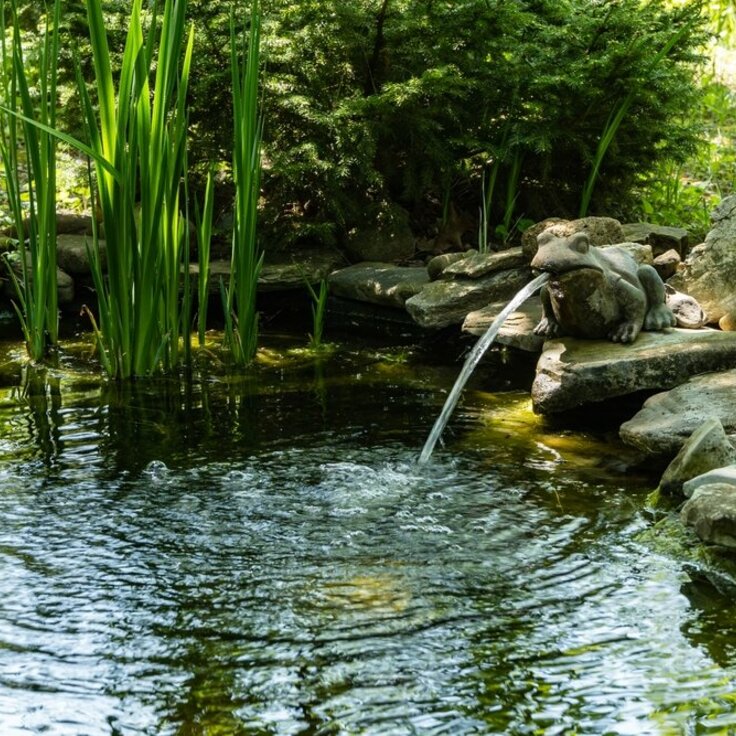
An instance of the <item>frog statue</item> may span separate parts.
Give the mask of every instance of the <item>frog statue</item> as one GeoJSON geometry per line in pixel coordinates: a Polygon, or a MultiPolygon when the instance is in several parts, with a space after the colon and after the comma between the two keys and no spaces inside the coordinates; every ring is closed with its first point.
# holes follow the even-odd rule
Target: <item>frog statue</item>
{"type": "Polygon", "coordinates": [[[632,343],[642,329],[653,331],[664,329],[676,325],[675,316],[666,304],[664,283],[651,265],[639,265],[626,250],[612,246],[600,248],[591,245],[587,233],[580,232],[567,237],[560,237],[547,230],[538,237],[538,251],[531,264],[533,269],[548,273],[550,277],[541,290],[543,317],[535,329],[535,333],[548,338],[565,335],[580,338],[598,339],[606,337],[615,342],[632,343]]]}

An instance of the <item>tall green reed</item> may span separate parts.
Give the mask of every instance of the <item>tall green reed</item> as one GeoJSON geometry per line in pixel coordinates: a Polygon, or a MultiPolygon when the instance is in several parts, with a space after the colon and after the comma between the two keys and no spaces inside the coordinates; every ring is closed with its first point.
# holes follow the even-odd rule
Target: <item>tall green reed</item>
{"type": "Polygon", "coordinates": [[[133,0],[117,91],[113,81],[101,0],[87,0],[87,11],[96,81],[99,114],[95,112],[77,61],[77,79],[90,146],[74,142],[77,147],[91,154],[95,162],[97,193],[104,225],[107,250],[107,274],[103,274],[99,258],[94,258],[93,275],[98,298],[99,323],[92,317],[103,366],[115,378],[149,375],[161,369],[170,370],[178,366],[182,355],[180,339],[189,340],[189,315],[180,298],[181,271],[187,267],[187,224],[181,212],[182,180],[186,178],[186,97],[193,47],[193,29],[185,40],[186,0],[165,0],[159,33],[155,6],[147,38],[143,29],[142,0],[133,0]],[[149,86],[156,55],[154,86],[149,86]]]}
{"type": "Polygon", "coordinates": [[[231,12],[230,27],[231,74],[233,95],[234,130],[233,149],[233,174],[236,193],[235,200],[230,279],[227,289],[222,288],[225,316],[225,342],[236,364],[245,365],[252,361],[257,350],[258,334],[258,313],[256,307],[257,283],[263,260],[257,241],[257,210],[259,194],[261,165],[260,161],[262,122],[259,112],[260,11],[258,0],[252,0],[249,29],[243,28],[240,44],[236,35],[234,13],[231,12]]]}
{"type": "Polygon", "coordinates": [[[209,292],[209,267],[211,244],[213,211],[214,205],[214,175],[211,169],[207,179],[202,210],[199,209],[199,204],[195,202],[195,214],[196,220],[199,270],[198,275],[198,310],[197,321],[198,343],[200,347],[204,345],[207,319],[207,312],[209,292]]]}
{"type": "Polygon", "coordinates": [[[17,237],[21,275],[17,277],[11,265],[7,263],[18,301],[16,308],[24,335],[29,356],[34,361],[43,358],[49,347],[58,343],[58,308],[56,252],[56,137],[46,128],[54,128],[56,121],[57,93],[57,63],[59,48],[60,0],[55,0],[51,17],[47,16],[39,57],[38,101],[34,102],[25,67],[16,0],[10,0],[10,12],[12,40],[8,49],[5,3],[0,3],[0,87],[5,103],[1,108],[5,114],[0,117],[0,158],[2,162],[6,192],[17,237]],[[26,156],[22,162],[21,149],[26,156]],[[24,198],[29,206],[24,208],[24,198]]]}

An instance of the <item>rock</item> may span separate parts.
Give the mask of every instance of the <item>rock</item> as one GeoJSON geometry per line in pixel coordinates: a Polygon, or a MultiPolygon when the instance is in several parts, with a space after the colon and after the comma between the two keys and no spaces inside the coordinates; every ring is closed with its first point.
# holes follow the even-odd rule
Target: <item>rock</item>
{"type": "MultiPolygon", "coordinates": [[[[263,265],[258,282],[258,292],[272,292],[305,289],[306,281],[313,285],[325,278],[338,266],[345,262],[338,251],[327,248],[313,248],[311,249],[299,249],[286,252],[267,253],[268,261],[263,265]]],[[[210,261],[209,292],[214,293],[219,292],[221,279],[226,285],[229,281],[231,264],[230,259],[215,259],[210,261]]],[[[192,263],[189,270],[191,278],[196,280],[199,272],[199,264],[192,263]]]]}
{"type": "Polygon", "coordinates": [[[522,234],[522,249],[527,260],[531,261],[537,250],[537,237],[546,230],[551,230],[557,237],[567,237],[578,232],[587,232],[591,245],[601,246],[620,243],[627,240],[619,221],[609,217],[586,217],[571,221],[554,218],[549,218],[533,225],[522,234]]]}
{"type": "Polygon", "coordinates": [[[715,417],[708,417],[685,442],[676,456],[667,467],[660,481],[659,490],[666,495],[680,495],[684,483],[708,471],[736,462],[736,451],[729,441],[720,420],[715,417]]]}
{"type": "Polygon", "coordinates": [[[355,262],[373,261],[382,262],[404,261],[411,258],[415,251],[415,240],[409,225],[408,214],[398,206],[384,204],[374,209],[368,216],[368,221],[359,227],[353,228],[348,234],[345,247],[350,258],[355,262]]]}
{"type": "Polygon", "coordinates": [[[674,249],[679,256],[685,256],[689,245],[689,232],[683,228],[655,225],[647,223],[629,223],[621,226],[626,240],[651,245],[656,258],[670,249],[674,249]]]}
{"type": "Polygon", "coordinates": [[[464,258],[456,260],[443,269],[441,278],[469,278],[476,279],[500,271],[523,267],[526,263],[522,249],[518,247],[494,253],[476,253],[469,255],[464,258]]]}
{"type": "Polygon", "coordinates": [[[653,264],[663,281],[667,280],[675,274],[678,266],[681,262],[681,257],[675,249],[671,249],[654,258],[653,264]]]}
{"type": "Polygon", "coordinates": [[[736,313],[736,252],[736,194],[725,198],[711,215],[713,226],[704,243],[695,247],[681,266],[680,270],[668,281],[673,287],[694,297],[700,303],[708,318],[708,323],[718,323],[723,316],[730,313],[736,313]]]}
{"type": "MultiPolygon", "coordinates": [[[[93,248],[94,244],[91,236],[70,234],[57,235],[57,260],[58,266],[69,274],[82,275],[91,274],[92,269],[88,251],[88,247],[93,248]]],[[[105,240],[99,240],[98,244],[101,264],[104,270],[106,267],[106,244],[105,240]]]]}
{"type": "MultiPolygon", "coordinates": [[[[709,371],[726,370],[736,363],[736,335],[712,330],[691,331],[674,328],[667,333],[642,332],[633,344],[623,345],[610,342],[565,338],[548,341],[538,363],[536,377],[532,387],[532,397],[535,411],[545,414],[563,411],[587,404],[640,391],[672,387],[684,382],[688,377],[709,371]]],[[[677,446],[696,428],[691,426],[677,446]]],[[[731,405],[736,405],[736,394],[731,399],[731,405]]]]}
{"type": "Polygon", "coordinates": [[[702,327],[706,324],[706,316],[699,304],[694,298],[688,295],[677,291],[667,284],[665,286],[666,303],[676,317],[678,327],[689,329],[698,329],[702,327]]]}
{"type": "Polygon", "coordinates": [[[403,308],[407,299],[419,293],[430,280],[426,268],[422,267],[411,268],[396,266],[392,264],[366,262],[350,266],[333,272],[329,277],[330,292],[335,296],[381,305],[403,308]]]}
{"type": "MultiPolygon", "coordinates": [[[[74,279],[68,273],[57,267],[57,297],[59,305],[69,304],[74,301],[75,291],[74,279]]],[[[22,268],[19,255],[15,255],[15,257],[8,260],[17,276],[22,282],[22,268]]],[[[32,271],[30,270],[31,260],[31,254],[27,250],[26,255],[26,261],[28,268],[28,275],[32,280],[32,271]]],[[[16,298],[14,287],[11,282],[8,286],[11,298],[16,298]]]]}
{"type": "Polygon", "coordinates": [[[719,321],[718,323],[720,330],[732,332],[736,331],[736,312],[725,314],[719,321]]]}
{"type": "Polygon", "coordinates": [[[715,483],[702,486],[695,491],[691,499],[686,502],[681,511],[681,518],[684,523],[692,527],[700,539],[705,542],[736,549],[736,490],[731,484],[715,483]]]}
{"type": "MultiPolygon", "coordinates": [[[[56,231],[57,235],[68,234],[75,234],[91,236],[93,231],[92,223],[92,219],[90,215],[67,211],[57,211],[56,216],[56,231]]],[[[14,225],[10,225],[0,231],[0,234],[8,236],[16,237],[16,229],[14,225]]],[[[98,230],[100,237],[104,237],[103,232],[103,224],[98,222],[98,230]]],[[[24,220],[24,227],[28,229],[29,219],[24,220]]]]}
{"type": "Polygon", "coordinates": [[[456,262],[464,259],[471,255],[477,254],[477,250],[472,249],[464,252],[454,252],[441,254],[433,257],[427,264],[427,270],[430,280],[434,281],[440,277],[445,268],[456,262]]]}
{"type": "Polygon", "coordinates": [[[509,299],[531,280],[531,271],[527,268],[519,268],[494,273],[481,279],[451,280],[440,280],[432,282],[425,286],[420,293],[406,301],[406,308],[413,319],[422,327],[437,329],[462,322],[468,313],[492,302],[509,299]]]}
{"type": "MultiPolygon", "coordinates": [[[[633,258],[635,262],[641,265],[653,265],[653,256],[651,246],[633,242],[622,242],[615,244],[612,248],[625,251],[633,258]]],[[[599,249],[605,252],[609,248],[605,246],[599,249]]]]}
{"type": "MultiPolygon", "coordinates": [[[[507,345],[524,351],[540,353],[545,339],[534,334],[534,329],[540,320],[542,315],[541,301],[537,295],[525,301],[516,311],[511,313],[502,326],[496,339],[499,344],[507,345]]],[[[508,302],[500,301],[489,305],[480,310],[470,312],[466,317],[461,331],[478,336],[483,335],[496,317],[501,312],[508,302]]]]}
{"type": "MultiPolygon", "coordinates": [[[[710,417],[718,417],[732,443],[736,442],[736,369],[694,377],[674,389],[654,395],[645,402],[642,409],[631,419],[621,426],[620,435],[623,441],[651,455],[675,455],[688,437],[710,417]]],[[[711,338],[733,338],[730,334],[710,331],[688,333],[694,336],[707,335],[711,338]]],[[[680,359],[677,349],[673,347],[674,361],[680,359]]]]}
{"type": "Polygon", "coordinates": [[[736,493],[736,465],[730,465],[714,469],[699,475],[683,483],[682,489],[685,496],[689,498],[696,489],[704,485],[715,483],[722,483],[731,485],[736,493]]]}

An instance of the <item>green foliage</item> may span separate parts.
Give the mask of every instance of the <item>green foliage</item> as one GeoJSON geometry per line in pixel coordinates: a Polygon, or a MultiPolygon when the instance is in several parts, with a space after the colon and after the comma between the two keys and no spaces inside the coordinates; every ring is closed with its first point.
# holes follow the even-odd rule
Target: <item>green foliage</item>
{"type": "Polygon", "coordinates": [[[134,0],[117,90],[113,81],[106,30],[100,0],[88,0],[87,9],[97,88],[98,113],[94,109],[79,69],[79,89],[92,156],[96,164],[97,186],[106,235],[108,274],[103,276],[96,248],[92,250],[99,309],[99,330],[94,322],[101,358],[108,373],[117,378],[149,375],[160,369],[176,368],[180,359],[180,336],[188,340],[188,316],[179,299],[180,273],[188,271],[185,222],[180,211],[180,182],[186,175],[186,96],[193,41],[192,33],[185,43],[185,0],[165,0],[160,35],[153,29],[145,39],[140,0],[134,0]],[[158,52],[154,87],[149,86],[150,71],[158,44],[158,52]],[[179,72],[179,59],[184,58],[179,72]]]}
{"type": "Polygon", "coordinates": [[[234,13],[230,22],[231,75],[233,102],[233,174],[235,190],[234,220],[233,225],[230,280],[224,297],[225,325],[225,342],[236,364],[245,365],[251,362],[257,353],[258,313],[256,309],[257,283],[263,261],[263,254],[259,252],[257,237],[258,203],[260,188],[262,123],[259,113],[260,13],[258,0],[252,0],[249,29],[244,27],[240,44],[236,34],[234,13]]]}
{"type": "Polygon", "coordinates": [[[30,358],[37,360],[43,358],[49,346],[58,342],[58,317],[56,251],[56,138],[41,126],[53,127],[56,121],[57,103],[57,61],[59,45],[59,0],[54,3],[52,15],[48,16],[36,54],[38,59],[38,89],[33,91],[26,72],[20,19],[15,1],[10,1],[11,40],[7,47],[5,6],[0,6],[0,89],[4,103],[0,108],[5,114],[0,116],[0,160],[3,166],[6,191],[17,238],[21,277],[17,277],[11,265],[7,263],[19,304],[17,309],[30,358]],[[21,159],[21,147],[25,155],[25,163],[21,159]]]}

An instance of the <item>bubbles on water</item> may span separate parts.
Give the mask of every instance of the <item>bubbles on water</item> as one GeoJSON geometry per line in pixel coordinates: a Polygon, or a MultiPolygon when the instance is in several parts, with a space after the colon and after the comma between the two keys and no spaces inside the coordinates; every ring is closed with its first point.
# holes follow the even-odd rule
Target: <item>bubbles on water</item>
{"type": "Polygon", "coordinates": [[[163,483],[170,479],[170,471],[167,465],[162,461],[158,460],[150,461],[142,473],[156,483],[163,483]]]}

